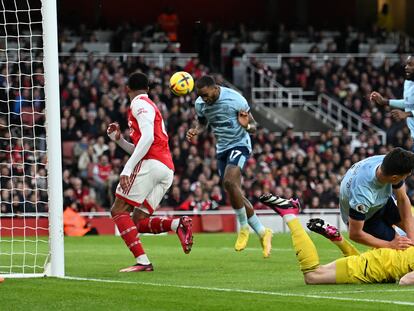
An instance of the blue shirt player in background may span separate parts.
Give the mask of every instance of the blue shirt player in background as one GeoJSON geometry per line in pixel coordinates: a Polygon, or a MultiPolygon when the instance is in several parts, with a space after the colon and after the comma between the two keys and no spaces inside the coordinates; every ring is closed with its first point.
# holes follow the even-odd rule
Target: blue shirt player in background
{"type": "MultiPolygon", "coordinates": [[[[404,70],[405,70],[405,77],[406,79],[404,83],[403,99],[393,99],[389,100],[385,98],[377,92],[372,92],[370,96],[370,100],[375,103],[381,105],[388,105],[394,108],[398,108],[391,111],[392,117],[397,121],[406,120],[407,126],[409,128],[412,139],[414,140],[414,56],[408,56],[404,70]]],[[[413,146],[413,152],[414,150],[414,144],[413,146]]]]}
{"type": "Polygon", "coordinates": [[[413,245],[414,237],[414,223],[411,210],[411,203],[407,195],[404,181],[412,172],[414,168],[414,153],[400,148],[395,148],[386,155],[372,156],[354,164],[346,173],[341,183],[340,190],[340,210],[343,221],[348,224],[350,240],[376,248],[404,249],[413,245]],[[406,231],[407,237],[400,236],[394,231],[393,224],[406,231]]]}
{"type": "Polygon", "coordinates": [[[264,258],[269,257],[271,250],[272,231],[264,227],[256,215],[250,202],[243,196],[241,185],[242,171],[252,150],[249,133],[253,133],[256,129],[256,124],[250,112],[250,108],[245,98],[234,90],[217,85],[213,77],[209,76],[204,76],[196,81],[196,90],[199,97],[195,100],[195,109],[198,117],[198,121],[195,127],[188,130],[186,138],[190,141],[209,126],[214,134],[217,142],[216,147],[219,173],[225,190],[228,194],[230,201],[238,220],[240,228],[237,240],[235,246],[235,251],[242,251],[247,245],[249,234],[249,224],[260,238],[264,258]]]}

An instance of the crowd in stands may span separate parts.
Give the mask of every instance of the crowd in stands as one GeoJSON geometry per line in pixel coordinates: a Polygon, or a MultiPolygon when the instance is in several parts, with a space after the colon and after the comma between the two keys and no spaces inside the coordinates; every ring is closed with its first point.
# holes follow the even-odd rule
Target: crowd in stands
{"type": "MultiPolygon", "coordinates": [[[[113,195],[120,171],[128,156],[107,138],[106,131],[108,124],[115,121],[119,122],[125,136],[128,136],[126,114],[128,103],[125,85],[129,72],[139,69],[148,74],[152,82],[150,96],[162,112],[170,139],[170,147],[176,169],[173,185],[162,204],[178,210],[199,210],[214,209],[227,204],[227,199],[221,188],[215,156],[215,140],[211,133],[206,132],[190,144],[185,138],[186,131],[193,123],[195,115],[193,104],[195,97],[194,92],[184,97],[174,97],[168,89],[169,75],[180,68],[168,62],[162,69],[150,63],[144,66],[138,58],[132,58],[125,62],[121,62],[117,59],[90,59],[83,61],[68,58],[60,63],[60,70],[62,117],[62,137],[64,144],[74,140],[72,160],[66,163],[64,173],[64,186],[65,204],[70,204],[74,201],[78,202],[81,211],[96,211],[108,209],[113,201],[113,195]]],[[[374,135],[361,133],[358,137],[353,137],[344,131],[339,137],[330,132],[324,133],[320,137],[312,138],[305,133],[300,137],[295,137],[291,128],[280,136],[261,128],[252,138],[254,150],[252,158],[248,162],[245,170],[244,187],[247,196],[256,208],[264,208],[258,201],[258,196],[265,191],[271,191],[288,197],[295,196],[299,197],[307,208],[336,208],[338,203],[339,182],[341,177],[353,163],[371,155],[386,153],[391,147],[381,145],[379,138],[374,135]]],[[[410,188],[410,195],[414,196],[414,188],[410,188]]],[[[193,66],[193,70],[189,70],[194,75],[197,67],[193,66]]],[[[188,69],[194,60],[190,60],[188,69]]]]}
{"type": "MultiPolygon", "coordinates": [[[[200,58],[191,58],[182,69],[174,57],[161,68],[141,57],[101,57],[89,55],[84,59],[73,56],[60,57],[61,133],[64,159],[63,166],[64,207],[70,206],[79,211],[107,211],[113,202],[115,189],[122,168],[129,156],[107,137],[106,130],[109,123],[118,121],[125,137],[128,137],[127,112],[129,102],[125,89],[128,75],[137,70],[144,72],[151,78],[150,96],[162,113],[170,139],[170,147],[176,169],[173,185],[161,205],[178,210],[202,210],[213,209],[230,204],[220,184],[215,156],[215,139],[211,133],[205,132],[191,143],[185,140],[186,131],[193,125],[195,117],[194,104],[195,92],[183,97],[173,97],[168,87],[169,76],[179,70],[189,71],[195,79],[210,72],[204,63],[212,63],[220,54],[216,50],[225,39],[231,41],[231,32],[222,31],[207,23],[205,28],[198,29],[204,42],[197,42],[200,58]]],[[[339,183],[342,176],[353,163],[372,155],[385,153],[395,146],[411,149],[413,144],[404,123],[391,120],[388,108],[374,106],[366,98],[373,89],[390,98],[401,98],[404,77],[401,63],[391,64],[386,58],[380,66],[372,65],[372,58],[350,59],[344,67],[332,59],[318,65],[310,58],[286,58],[280,68],[272,68],[261,62],[253,63],[260,72],[287,86],[298,86],[315,92],[328,94],[387,132],[387,144],[383,145],[375,134],[362,132],[356,138],[345,131],[337,135],[329,131],[317,137],[311,137],[306,133],[296,137],[291,128],[283,133],[271,133],[262,127],[252,136],[253,154],[245,166],[243,183],[245,194],[257,209],[265,208],[258,200],[259,194],[269,191],[288,197],[298,197],[306,208],[338,208],[339,183]]],[[[1,107],[0,122],[1,204],[1,212],[47,211],[45,132],[43,126],[27,127],[22,124],[43,123],[41,114],[32,114],[44,110],[41,91],[36,89],[31,92],[12,90],[7,94],[2,88],[1,99],[10,103],[1,107]],[[22,112],[29,108],[29,121],[22,112]],[[10,111],[14,112],[8,120],[6,116],[10,111]],[[25,138],[18,139],[24,133],[25,138]]],[[[130,51],[131,43],[148,36],[160,42],[172,42],[173,34],[159,34],[157,26],[137,31],[126,24],[119,27],[112,37],[112,50],[130,51]]],[[[261,46],[261,52],[272,51],[283,52],[284,39],[294,36],[295,32],[283,30],[281,25],[274,39],[267,38],[268,46],[261,46]]],[[[28,86],[43,85],[43,77],[37,74],[31,82],[29,78],[22,84],[28,86]]],[[[97,40],[94,33],[83,28],[81,41],[97,40]]],[[[414,177],[407,179],[409,197],[414,203],[414,177]]],[[[235,36],[240,39],[249,41],[249,34],[241,25],[235,36]]],[[[322,34],[308,28],[307,35],[318,41],[322,34]]],[[[243,48],[236,43],[232,56],[244,55],[243,48]]],[[[79,43],[72,52],[88,52],[79,43]]],[[[344,40],[350,44],[343,47],[345,52],[352,47],[352,40],[344,40]]],[[[387,40],[379,30],[375,35],[380,40],[387,40]]],[[[59,38],[65,42],[64,28],[59,38]]],[[[0,76],[0,85],[6,86],[5,81],[0,76]]],[[[222,82],[222,76],[216,75],[217,82],[222,82]]],[[[336,49],[341,48],[337,42],[336,49]]]]}

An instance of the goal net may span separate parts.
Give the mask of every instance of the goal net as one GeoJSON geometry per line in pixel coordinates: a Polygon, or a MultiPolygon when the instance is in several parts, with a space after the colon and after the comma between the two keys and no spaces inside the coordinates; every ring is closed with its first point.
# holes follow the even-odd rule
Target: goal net
{"type": "Polygon", "coordinates": [[[61,173],[60,128],[58,62],[57,57],[56,0],[10,0],[0,2],[0,227],[0,276],[27,277],[48,275],[63,276],[63,250],[61,173]]]}

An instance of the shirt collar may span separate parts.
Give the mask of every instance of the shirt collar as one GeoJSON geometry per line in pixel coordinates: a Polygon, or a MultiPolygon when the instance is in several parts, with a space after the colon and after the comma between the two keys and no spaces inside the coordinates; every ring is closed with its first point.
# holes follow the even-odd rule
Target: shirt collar
{"type": "Polygon", "coordinates": [[[148,94],[139,94],[141,95],[137,95],[136,98],[140,98],[144,97],[148,98],[148,94]]]}

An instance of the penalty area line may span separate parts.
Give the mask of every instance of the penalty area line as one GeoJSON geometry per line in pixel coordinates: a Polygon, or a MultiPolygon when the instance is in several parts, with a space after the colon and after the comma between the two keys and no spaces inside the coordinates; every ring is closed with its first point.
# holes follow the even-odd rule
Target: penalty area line
{"type": "Polygon", "coordinates": [[[165,287],[185,289],[203,290],[207,291],[239,293],[250,294],[274,296],[287,297],[294,297],[318,299],[322,299],[342,301],[351,301],[377,303],[400,305],[414,306],[414,302],[403,301],[387,300],[368,299],[364,298],[346,297],[327,296],[312,294],[301,294],[278,292],[266,291],[252,290],[232,288],[222,288],[199,286],[171,284],[144,282],[128,281],[105,279],[88,278],[71,276],[66,276],[61,278],[63,279],[81,281],[85,281],[103,283],[121,284],[142,285],[160,287],[165,287]]]}

